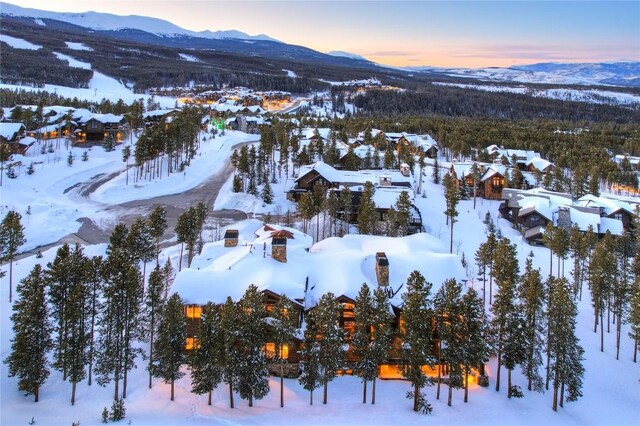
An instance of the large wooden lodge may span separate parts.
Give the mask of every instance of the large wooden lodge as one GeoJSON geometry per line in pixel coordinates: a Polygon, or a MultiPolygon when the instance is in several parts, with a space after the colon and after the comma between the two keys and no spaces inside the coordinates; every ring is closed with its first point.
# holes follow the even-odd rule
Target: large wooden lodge
{"type": "MultiPolygon", "coordinates": [[[[190,268],[183,269],[176,278],[170,292],[180,294],[185,303],[184,310],[188,322],[186,351],[197,345],[196,334],[203,307],[210,301],[221,306],[228,296],[238,302],[250,284],[256,285],[262,293],[267,316],[284,293],[295,303],[299,328],[303,325],[305,314],[314,308],[323,294],[333,292],[342,308],[339,324],[349,335],[355,332],[354,314],[356,296],[363,282],[372,288],[383,287],[389,293],[394,315],[391,325],[398,335],[402,318],[401,299],[409,273],[416,269],[437,286],[450,276],[461,280],[465,275],[456,256],[452,255],[433,236],[423,233],[397,238],[357,235],[347,235],[341,238],[331,238],[312,245],[312,238],[294,229],[275,225],[265,225],[254,219],[237,223],[238,228],[226,230],[224,240],[206,244],[201,254],[195,257],[190,268]]],[[[380,369],[380,378],[401,378],[397,366],[401,339],[396,336],[387,361],[380,369]]],[[[286,375],[293,376],[298,374],[299,350],[302,343],[300,338],[291,347],[281,348],[290,365],[286,375]]],[[[344,372],[349,372],[349,364],[358,360],[349,349],[344,372]]],[[[276,348],[272,342],[264,347],[267,357],[274,356],[276,348]]]]}

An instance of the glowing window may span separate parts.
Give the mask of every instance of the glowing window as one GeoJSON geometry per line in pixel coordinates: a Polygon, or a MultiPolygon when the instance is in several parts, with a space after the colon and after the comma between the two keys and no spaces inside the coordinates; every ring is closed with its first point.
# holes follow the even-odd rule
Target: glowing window
{"type": "Polygon", "coordinates": [[[186,350],[189,350],[198,349],[200,345],[196,337],[187,337],[185,347],[186,350]]]}
{"type": "Polygon", "coordinates": [[[185,306],[185,314],[186,318],[191,319],[200,319],[201,317],[202,311],[202,307],[198,305],[187,305],[189,306],[185,306]]]}

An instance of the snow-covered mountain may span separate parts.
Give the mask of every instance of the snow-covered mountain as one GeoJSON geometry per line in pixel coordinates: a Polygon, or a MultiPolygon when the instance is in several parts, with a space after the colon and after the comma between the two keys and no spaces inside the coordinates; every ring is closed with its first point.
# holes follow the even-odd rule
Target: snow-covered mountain
{"type": "Polygon", "coordinates": [[[185,36],[213,39],[235,39],[250,40],[279,41],[263,34],[252,36],[237,30],[199,31],[193,31],[185,29],[162,19],[133,15],[123,16],[105,13],[92,12],[76,13],[59,13],[26,8],[3,2],[0,6],[0,14],[18,17],[27,17],[34,18],[34,21],[40,25],[47,25],[42,19],[48,19],[60,21],[96,30],[113,30],[134,29],[165,37],[185,36]]]}
{"type": "Polygon", "coordinates": [[[415,72],[440,73],[454,76],[484,79],[493,81],[550,84],[609,85],[613,85],[633,87],[640,87],[640,62],[634,61],[619,61],[617,62],[591,63],[544,63],[507,67],[509,68],[491,67],[474,69],[470,68],[446,68],[426,66],[414,67],[406,67],[402,69],[415,72]]]}
{"type": "Polygon", "coordinates": [[[332,50],[334,51],[327,52],[327,54],[332,56],[339,57],[351,58],[352,59],[371,62],[371,61],[360,55],[348,52],[337,50],[332,50]]]}

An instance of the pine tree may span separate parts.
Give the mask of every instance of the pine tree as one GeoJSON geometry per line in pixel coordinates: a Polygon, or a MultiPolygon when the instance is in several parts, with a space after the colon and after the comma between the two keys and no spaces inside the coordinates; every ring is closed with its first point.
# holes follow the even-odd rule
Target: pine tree
{"type": "Polygon", "coordinates": [[[579,340],[575,334],[575,325],[577,313],[577,308],[571,296],[567,279],[556,279],[553,284],[549,302],[550,306],[549,313],[549,348],[551,355],[551,371],[553,379],[553,401],[552,408],[556,412],[558,401],[562,407],[564,401],[576,401],[582,394],[582,381],[584,373],[582,362],[584,351],[579,344],[579,340]],[[567,398],[564,397],[565,386],[567,390],[567,398]]]}
{"type": "Polygon", "coordinates": [[[103,145],[102,145],[105,151],[109,152],[114,150],[115,148],[115,141],[113,137],[113,135],[109,134],[104,138],[103,145]]]}
{"type": "Polygon", "coordinates": [[[232,189],[234,193],[238,193],[242,192],[242,179],[239,174],[234,174],[233,179],[232,189]]]}
{"type": "Polygon", "coordinates": [[[440,184],[440,168],[437,154],[434,160],[433,171],[432,177],[433,181],[434,184],[440,184]]]}
{"type": "Polygon", "coordinates": [[[27,175],[33,175],[31,174],[35,173],[35,168],[33,162],[31,162],[26,171],[27,175]]]}
{"type": "Polygon", "coordinates": [[[238,303],[238,346],[239,360],[235,386],[241,398],[248,400],[249,407],[253,407],[253,401],[261,399],[269,393],[267,362],[263,348],[267,342],[264,304],[262,294],[255,285],[250,285],[238,303]]]}
{"type": "Polygon", "coordinates": [[[304,343],[300,352],[301,370],[299,378],[299,382],[305,390],[310,391],[310,405],[313,405],[313,391],[322,385],[322,373],[320,363],[320,343],[318,339],[319,334],[319,330],[316,323],[315,315],[311,314],[312,310],[306,318],[306,327],[304,333],[304,343]]]}
{"type": "Polygon", "coordinates": [[[9,302],[12,303],[12,282],[13,260],[18,250],[26,241],[24,234],[24,227],[21,223],[21,215],[15,211],[10,210],[0,224],[0,260],[9,262],[9,302]]]}
{"type": "Polygon", "coordinates": [[[155,240],[155,246],[157,265],[159,264],[160,240],[165,231],[167,227],[166,210],[163,206],[158,206],[151,212],[148,219],[151,235],[155,240]]]}
{"type": "Polygon", "coordinates": [[[76,385],[86,377],[86,366],[88,362],[89,334],[89,328],[87,307],[89,270],[87,266],[91,265],[91,261],[85,257],[80,246],[76,244],[74,249],[70,254],[70,268],[67,272],[69,283],[68,295],[64,311],[64,322],[65,326],[61,352],[63,357],[62,365],[56,367],[62,367],[64,374],[68,373],[69,380],[72,384],[71,404],[75,405],[76,385]]]}
{"type": "Polygon", "coordinates": [[[360,200],[360,204],[358,208],[357,225],[359,233],[365,235],[365,234],[372,235],[376,233],[378,213],[377,213],[375,204],[373,200],[375,189],[371,182],[365,182],[363,191],[360,200]]]}
{"type": "Polygon", "coordinates": [[[85,162],[89,160],[88,151],[84,151],[81,157],[81,159],[84,163],[85,162]]]}
{"type": "Polygon", "coordinates": [[[620,345],[622,330],[622,324],[626,321],[632,289],[632,262],[631,260],[634,254],[635,242],[631,232],[625,232],[623,235],[618,237],[613,241],[617,259],[617,274],[611,289],[609,306],[614,316],[614,320],[616,327],[616,360],[619,360],[620,345]]]}
{"type": "Polygon", "coordinates": [[[333,294],[329,292],[322,296],[318,304],[308,315],[313,317],[313,322],[318,331],[319,347],[318,361],[321,374],[321,382],[323,386],[323,404],[327,404],[328,396],[328,383],[336,377],[338,369],[342,368],[345,358],[345,353],[343,346],[345,343],[345,334],[343,329],[339,325],[339,321],[342,308],[335,298],[333,294]]]}
{"type": "Polygon", "coordinates": [[[462,296],[462,338],[462,364],[464,368],[465,387],[464,402],[468,402],[468,381],[472,366],[480,369],[479,374],[484,374],[484,363],[489,359],[489,346],[485,336],[487,329],[487,324],[484,312],[484,305],[482,300],[474,289],[470,288],[465,295],[462,296]]]}
{"type": "Polygon", "coordinates": [[[183,301],[177,293],[169,298],[160,318],[156,343],[156,347],[155,364],[153,370],[154,377],[162,378],[164,382],[171,384],[171,401],[174,401],[174,382],[185,375],[180,370],[181,365],[185,363],[185,357],[184,350],[186,339],[186,320],[184,316],[183,301]]]}
{"type": "Polygon", "coordinates": [[[525,351],[526,355],[522,365],[523,373],[528,381],[527,387],[529,391],[534,390],[541,393],[543,389],[543,380],[538,370],[542,364],[542,349],[544,342],[543,338],[545,317],[544,312],[544,303],[545,291],[541,276],[539,269],[533,269],[532,260],[530,256],[526,262],[525,271],[520,280],[520,285],[518,291],[522,304],[522,309],[524,317],[525,337],[525,351]]]}
{"type": "Polygon", "coordinates": [[[87,282],[88,280],[88,296],[86,300],[86,308],[89,324],[89,334],[88,338],[89,342],[88,355],[88,384],[92,385],[92,377],[95,349],[95,329],[97,317],[102,308],[101,300],[103,283],[102,274],[102,257],[98,256],[94,256],[87,265],[88,271],[87,282]]]}
{"type": "Polygon", "coordinates": [[[133,223],[127,236],[127,244],[129,248],[129,252],[135,262],[143,262],[143,270],[142,275],[143,279],[142,286],[144,291],[146,275],[146,264],[156,257],[156,251],[154,243],[154,238],[152,234],[152,230],[148,223],[141,217],[138,217],[134,223],[133,223]]]}
{"type": "Polygon", "coordinates": [[[97,343],[96,366],[95,370],[98,377],[98,384],[104,386],[111,381],[115,381],[114,400],[120,399],[119,392],[120,381],[123,381],[122,398],[126,398],[127,379],[128,371],[135,367],[135,357],[143,351],[138,347],[134,347],[133,342],[140,339],[143,333],[140,304],[142,297],[140,272],[125,252],[127,248],[110,245],[107,250],[109,254],[104,264],[103,270],[104,288],[104,301],[98,322],[99,336],[97,343]]]}
{"type": "Polygon", "coordinates": [[[354,319],[354,333],[351,337],[350,347],[353,355],[359,359],[356,363],[354,369],[354,374],[361,378],[363,382],[363,404],[366,403],[367,393],[367,382],[373,379],[378,373],[378,365],[370,360],[371,338],[371,331],[373,320],[373,314],[374,304],[373,297],[367,284],[363,283],[355,300],[354,319]]]}
{"type": "Polygon", "coordinates": [[[149,376],[149,388],[152,388],[152,383],[154,360],[154,348],[159,319],[162,315],[162,311],[166,303],[166,299],[165,295],[166,291],[166,278],[163,270],[157,264],[155,268],[150,274],[147,291],[145,295],[145,333],[149,343],[149,362],[148,366],[149,376]]]}
{"type": "Polygon", "coordinates": [[[286,355],[291,349],[297,330],[297,325],[296,310],[294,304],[284,293],[273,308],[271,314],[273,321],[271,324],[272,331],[271,332],[275,348],[274,361],[278,362],[280,366],[280,406],[284,408],[284,364],[288,361],[286,355]]]}
{"type": "Polygon", "coordinates": [[[617,270],[617,264],[615,254],[609,249],[606,241],[602,240],[596,244],[589,265],[589,280],[595,319],[594,326],[594,332],[597,332],[598,319],[600,323],[600,351],[604,352],[604,314],[611,290],[616,279],[617,270]]]}
{"type": "Polygon", "coordinates": [[[220,322],[221,328],[224,332],[223,343],[224,356],[221,365],[223,372],[223,380],[229,387],[229,394],[230,408],[234,408],[233,386],[236,382],[239,369],[240,357],[238,349],[239,330],[238,327],[238,318],[239,314],[237,306],[229,296],[221,310],[221,318],[220,322]]]}
{"type": "Polygon", "coordinates": [[[339,237],[349,233],[349,223],[350,225],[353,209],[353,197],[351,191],[346,187],[340,191],[339,200],[339,208],[342,213],[342,225],[339,237]]]}
{"type": "Polygon", "coordinates": [[[464,360],[463,345],[463,322],[459,320],[463,313],[461,295],[462,289],[455,279],[451,278],[445,281],[434,297],[434,310],[436,314],[436,326],[439,339],[439,351],[437,397],[439,399],[442,367],[449,373],[449,388],[447,405],[451,406],[453,388],[459,388],[463,386],[463,364],[464,360]]]}
{"type": "Polygon", "coordinates": [[[11,352],[5,361],[8,366],[9,377],[18,376],[18,389],[29,394],[33,394],[37,403],[39,399],[39,390],[49,376],[47,353],[52,347],[52,340],[50,335],[52,327],[49,321],[49,315],[45,296],[46,282],[41,266],[36,264],[29,275],[20,282],[17,288],[19,298],[12,307],[13,313],[11,317],[14,335],[11,341],[11,352]]]}
{"type": "Polygon", "coordinates": [[[130,146],[125,146],[122,150],[122,160],[125,164],[126,180],[126,185],[128,185],[128,172],[129,164],[128,162],[131,156],[131,150],[130,146]]]}
{"type": "Polygon", "coordinates": [[[69,152],[68,156],[67,157],[67,164],[70,168],[72,166],[74,161],[74,157],[72,153],[73,152],[69,152]]]}
{"type": "Polygon", "coordinates": [[[375,404],[376,398],[376,380],[378,375],[379,365],[383,364],[387,359],[392,346],[393,335],[393,331],[391,327],[391,322],[393,319],[392,309],[387,292],[383,288],[379,287],[373,292],[373,303],[371,341],[369,352],[369,358],[372,363],[376,365],[375,374],[371,375],[372,385],[372,395],[371,404],[375,404]]]}
{"type": "Polygon", "coordinates": [[[433,369],[436,361],[431,352],[434,342],[433,329],[431,321],[433,316],[432,302],[430,296],[432,284],[427,282],[418,271],[413,271],[408,278],[406,284],[407,290],[402,296],[402,314],[400,328],[403,343],[401,349],[399,364],[403,375],[413,385],[413,410],[418,412],[421,390],[424,386],[433,384],[431,379],[426,376],[421,368],[426,365],[433,369]]]}
{"type": "Polygon", "coordinates": [[[210,302],[202,308],[203,310],[197,333],[197,342],[188,356],[187,360],[190,367],[191,373],[192,392],[199,395],[208,393],[208,405],[212,405],[212,392],[222,380],[222,363],[224,359],[224,332],[221,328],[221,322],[220,309],[210,302]]]}
{"type": "Polygon", "coordinates": [[[445,197],[446,207],[445,214],[447,217],[450,228],[450,254],[453,250],[453,230],[455,219],[458,215],[458,211],[456,209],[457,205],[459,202],[459,192],[451,175],[452,174],[446,174],[444,178],[445,197]]]}
{"type": "Polygon", "coordinates": [[[409,228],[411,221],[411,202],[408,191],[402,191],[396,202],[395,206],[396,216],[395,221],[397,225],[396,228],[396,235],[401,237],[409,234],[409,228]]]}
{"type": "Polygon", "coordinates": [[[267,180],[263,186],[261,195],[263,200],[266,204],[272,204],[273,200],[273,193],[269,181],[267,180]]]}
{"type": "Polygon", "coordinates": [[[637,278],[632,287],[628,320],[630,325],[630,329],[629,336],[634,340],[633,351],[633,363],[637,362],[637,354],[640,341],[640,280],[637,278]]]}
{"type": "MultiPolygon", "coordinates": [[[[518,332],[520,327],[518,315],[519,310],[516,304],[516,288],[519,271],[516,247],[510,243],[508,239],[504,238],[498,241],[493,257],[494,261],[493,273],[498,288],[494,302],[491,308],[494,316],[491,322],[491,330],[493,346],[497,354],[498,365],[497,366],[496,391],[500,390],[500,380],[501,366],[507,359],[511,365],[507,366],[510,380],[511,372],[519,357],[514,353],[522,343],[515,338],[521,337],[518,332]]],[[[508,395],[511,398],[511,387],[509,382],[508,395]]]]}

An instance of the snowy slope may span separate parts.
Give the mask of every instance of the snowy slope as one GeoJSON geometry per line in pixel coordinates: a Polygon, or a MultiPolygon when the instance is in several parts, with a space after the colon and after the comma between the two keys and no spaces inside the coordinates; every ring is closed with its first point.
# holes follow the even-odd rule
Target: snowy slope
{"type": "MultiPolygon", "coordinates": [[[[228,408],[228,389],[221,385],[213,392],[213,406],[207,406],[206,396],[191,395],[188,370],[184,367],[185,377],[176,382],[176,400],[169,401],[169,386],[156,379],[151,390],[147,388],[146,362],[138,358],[137,368],[130,373],[124,424],[147,426],[160,424],[241,425],[303,424],[308,426],[332,424],[375,425],[413,425],[436,424],[491,425],[637,425],[640,401],[638,365],[631,361],[631,342],[627,335],[628,327],[623,327],[621,360],[615,361],[615,333],[605,334],[605,352],[599,352],[599,335],[592,332],[592,310],[587,291],[579,306],[577,334],[585,351],[584,396],[576,402],[568,403],[556,413],[551,410],[551,392],[537,393],[526,391],[523,399],[507,399],[504,386],[499,393],[495,391],[496,358],[491,359],[487,367],[491,386],[484,389],[471,382],[469,403],[462,402],[462,391],[455,389],[452,407],[448,407],[444,398],[437,400],[434,387],[425,389],[426,396],[434,409],[433,415],[425,416],[411,411],[411,402],[404,398],[410,384],[398,380],[378,381],[376,405],[362,404],[362,385],[356,377],[339,377],[329,384],[328,405],[321,404],[321,390],[315,391],[315,405],[309,406],[309,395],[294,379],[285,379],[285,408],[279,408],[278,379],[270,379],[271,392],[251,408],[236,395],[236,409],[228,408]]],[[[17,390],[17,379],[7,377],[6,364],[0,364],[0,424],[5,425],[24,425],[34,418],[37,425],[66,425],[79,421],[83,426],[100,425],[100,413],[103,407],[111,405],[113,383],[101,388],[96,384],[88,387],[85,380],[78,385],[76,405],[72,407],[69,402],[71,386],[62,380],[62,374],[54,371],[43,387],[37,404],[17,390]]],[[[548,249],[528,246],[508,224],[495,216],[499,202],[480,200],[475,211],[470,200],[461,202],[458,208],[460,212],[454,231],[454,252],[471,259],[474,251],[484,239],[482,219],[487,211],[492,214],[505,235],[517,244],[522,263],[529,251],[533,251],[535,264],[546,274],[548,266],[548,249]]],[[[448,246],[448,232],[444,219],[444,201],[442,187],[430,183],[431,169],[427,168],[424,173],[426,198],[415,199],[424,216],[429,218],[428,232],[448,246]]],[[[9,353],[12,334],[7,289],[8,285],[6,277],[0,287],[0,357],[4,359],[9,353]]],[[[36,262],[45,265],[56,255],[54,248],[44,252],[42,260],[32,257],[19,260],[14,265],[14,284],[28,273],[36,262]]],[[[179,245],[163,250],[161,262],[170,257],[175,266],[179,252],[179,245]]],[[[85,252],[89,255],[104,254],[105,245],[86,247],[85,252]]],[[[526,387],[525,380],[518,367],[513,374],[514,384],[526,387]]],[[[73,179],[80,170],[66,167],[68,179],[73,179]]],[[[470,281],[469,285],[482,289],[482,282],[470,281]]],[[[468,273],[471,278],[476,275],[472,265],[468,273]]],[[[60,219],[52,217],[42,226],[60,219]]]]}
{"type": "Polygon", "coordinates": [[[59,13],[21,7],[7,3],[2,3],[0,13],[20,17],[32,17],[39,20],[44,19],[49,19],[61,21],[92,29],[103,30],[135,29],[162,36],[186,35],[196,37],[215,39],[233,38],[238,39],[257,40],[278,41],[264,34],[253,36],[236,30],[200,31],[201,32],[187,30],[162,19],[134,15],[122,16],[112,14],[92,12],[76,13],[59,13]]]}
{"type": "Polygon", "coordinates": [[[369,60],[364,57],[360,55],[348,52],[336,50],[334,50],[326,53],[329,55],[339,57],[344,57],[363,61],[367,61],[370,62],[369,60]]]}
{"type": "Polygon", "coordinates": [[[403,69],[411,71],[441,73],[453,76],[484,79],[494,81],[548,84],[610,85],[615,85],[636,87],[640,86],[640,62],[628,61],[618,61],[620,62],[596,63],[556,64],[536,64],[510,67],[506,68],[495,67],[481,68],[449,68],[424,66],[420,67],[406,67],[403,69]]]}

